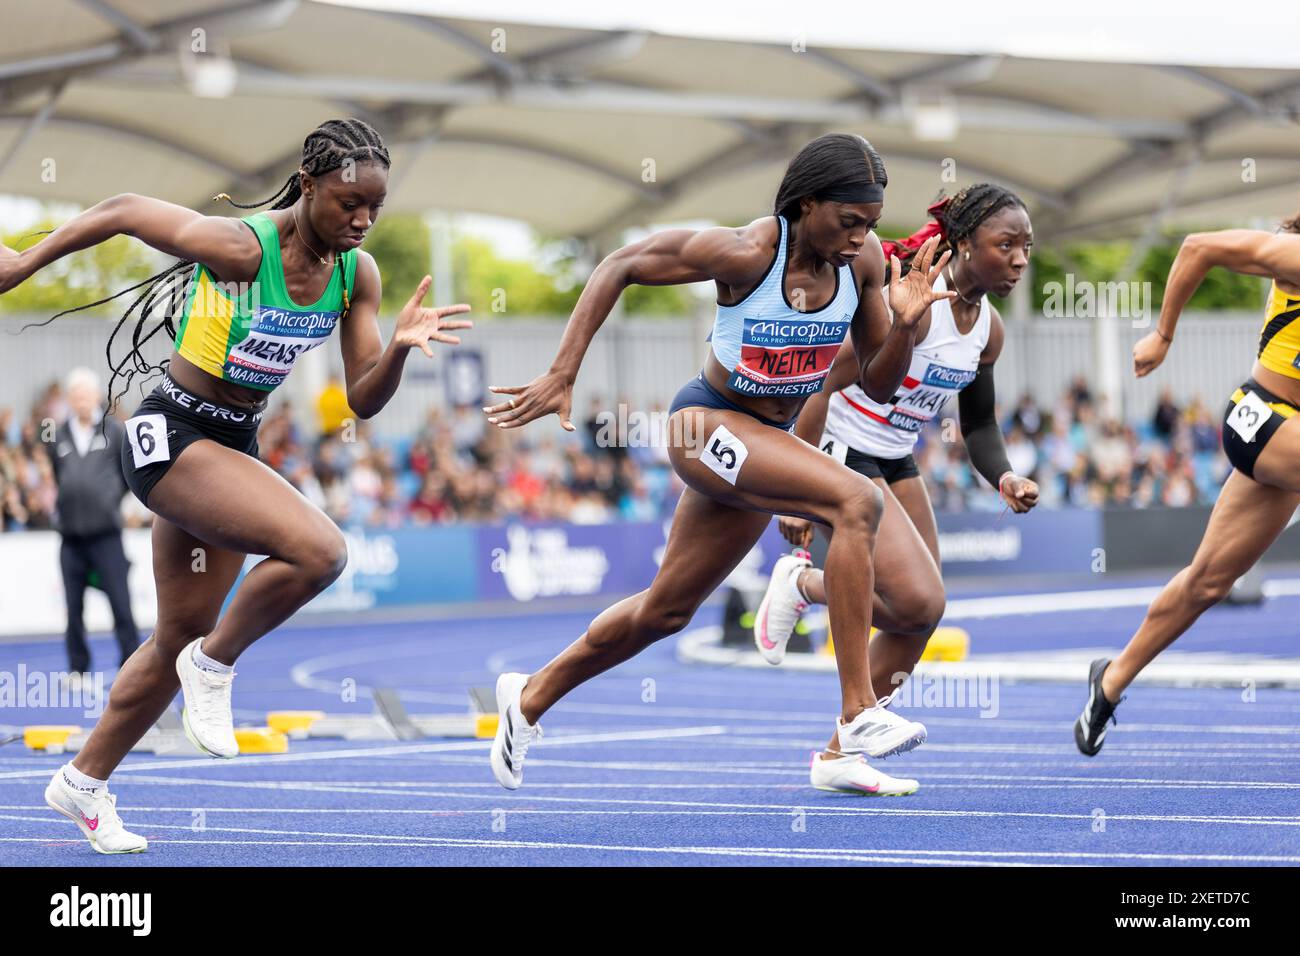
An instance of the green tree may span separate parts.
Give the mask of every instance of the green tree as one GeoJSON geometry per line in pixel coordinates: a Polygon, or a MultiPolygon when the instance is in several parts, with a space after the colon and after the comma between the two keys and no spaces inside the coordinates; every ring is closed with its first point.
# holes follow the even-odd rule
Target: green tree
{"type": "MultiPolygon", "coordinates": [[[[105,242],[52,263],[0,298],[0,313],[46,318],[61,311],[105,299],[144,280],[163,269],[172,261],[130,237],[118,236],[105,242]]],[[[5,234],[0,241],[11,248],[22,250],[35,245],[42,237],[33,237],[32,233],[53,229],[58,223],[47,219],[20,233],[5,234]]],[[[119,316],[134,300],[137,291],[86,312],[90,315],[119,316]]]]}
{"type": "MultiPolygon", "coordinates": [[[[1132,253],[1132,243],[1127,241],[1066,244],[1059,248],[1035,247],[1032,259],[1034,305],[1040,315],[1052,283],[1065,285],[1067,272],[1074,269],[1074,283],[1115,281],[1132,253]]],[[[1211,269],[1187,305],[1188,310],[1257,310],[1263,307],[1267,284],[1256,277],[1240,275],[1225,269],[1211,269]]],[[[1151,283],[1154,306],[1162,302],[1169,271],[1183,238],[1180,234],[1171,236],[1150,248],[1134,271],[1130,281],[1151,283]]]]}
{"type": "Polygon", "coordinates": [[[367,236],[364,247],[374,258],[380,273],[382,288],[381,315],[395,315],[409,299],[424,276],[429,273],[431,260],[431,242],[427,226],[418,214],[385,213],[375,224],[367,236]]]}

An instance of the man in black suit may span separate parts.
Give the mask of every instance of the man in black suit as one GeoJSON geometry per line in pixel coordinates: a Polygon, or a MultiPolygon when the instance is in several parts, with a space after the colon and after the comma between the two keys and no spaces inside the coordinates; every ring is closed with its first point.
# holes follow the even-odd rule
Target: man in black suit
{"type": "Polygon", "coordinates": [[[67,421],[56,429],[52,459],[58,488],[56,525],[62,536],[61,561],[68,615],[66,639],[70,672],[81,675],[89,671],[90,657],[83,618],[83,596],[94,574],[111,605],[122,663],[139,647],[139,638],[132,614],[127,583],[129,566],[122,543],[120,505],[127,488],[121,471],[120,452],[125,427],[111,415],[100,429],[104,415],[100,405],[101,386],[97,375],[88,368],[73,369],[66,384],[70,413],[67,421]]]}

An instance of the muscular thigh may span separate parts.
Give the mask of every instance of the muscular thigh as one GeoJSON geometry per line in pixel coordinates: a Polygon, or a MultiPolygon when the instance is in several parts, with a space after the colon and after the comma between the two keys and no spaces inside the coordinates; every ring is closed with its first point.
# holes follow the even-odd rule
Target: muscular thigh
{"type": "Polygon", "coordinates": [[[1260,484],[1235,470],[1229,476],[1214,507],[1204,536],[1193,561],[1193,567],[1199,571],[1214,571],[1235,579],[1253,566],[1286,526],[1300,502],[1300,493],[1260,484]]]}
{"type": "Polygon", "coordinates": [[[675,436],[669,450],[673,467],[688,486],[705,496],[734,509],[802,516],[832,526],[846,500],[873,492],[868,480],[807,443],[778,428],[764,424],[744,414],[734,411],[693,407],[676,412],[669,432],[675,436]]]}
{"type": "Polygon", "coordinates": [[[1254,467],[1254,479],[1257,483],[1292,492],[1300,492],[1300,415],[1295,415],[1283,422],[1260,452],[1254,467]]]}
{"type": "Polygon", "coordinates": [[[874,479],[884,492],[884,508],[878,532],[875,553],[875,590],[889,602],[907,595],[942,590],[942,581],[938,561],[937,529],[921,478],[909,478],[887,486],[883,479],[874,479]]]}
{"type": "Polygon", "coordinates": [[[333,540],[340,535],[334,523],[281,476],[256,459],[207,439],[190,444],[155,486],[149,497],[149,509],[205,544],[233,552],[267,555],[292,560],[314,541],[333,540]]]}

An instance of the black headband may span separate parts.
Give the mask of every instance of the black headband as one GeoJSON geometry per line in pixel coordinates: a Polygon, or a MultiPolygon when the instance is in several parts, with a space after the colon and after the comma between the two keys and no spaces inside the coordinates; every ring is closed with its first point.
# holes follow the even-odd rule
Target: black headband
{"type": "Polygon", "coordinates": [[[815,194],[818,199],[843,203],[881,203],[884,199],[884,186],[877,182],[840,183],[819,191],[815,194]]]}

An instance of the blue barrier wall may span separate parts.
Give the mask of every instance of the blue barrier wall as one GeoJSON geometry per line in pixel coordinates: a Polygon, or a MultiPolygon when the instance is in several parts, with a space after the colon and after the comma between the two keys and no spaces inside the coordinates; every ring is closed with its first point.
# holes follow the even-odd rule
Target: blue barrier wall
{"type": "MultiPolygon", "coordinates": [[[[580,597],[616,597],[646,588],[654,576],[666,541],[668,522],[628,523],[605,525],[560,525],[444,526],[383,531],[348,529],[349,565],[343,576],[308,607],[312,611],[371,610],[432,603],[472,602],[543,603],[580,597]]],[[[938,516],[945,576],[1000,573],[1089,571],[1102,543],[1102,517],[1098,511],[1041,511],[1019,516],[977,513],[938,516]]],[[[766,575],[776,557],[789,549],[773,524],[736,573],[754,583],[766,575]]]]}

